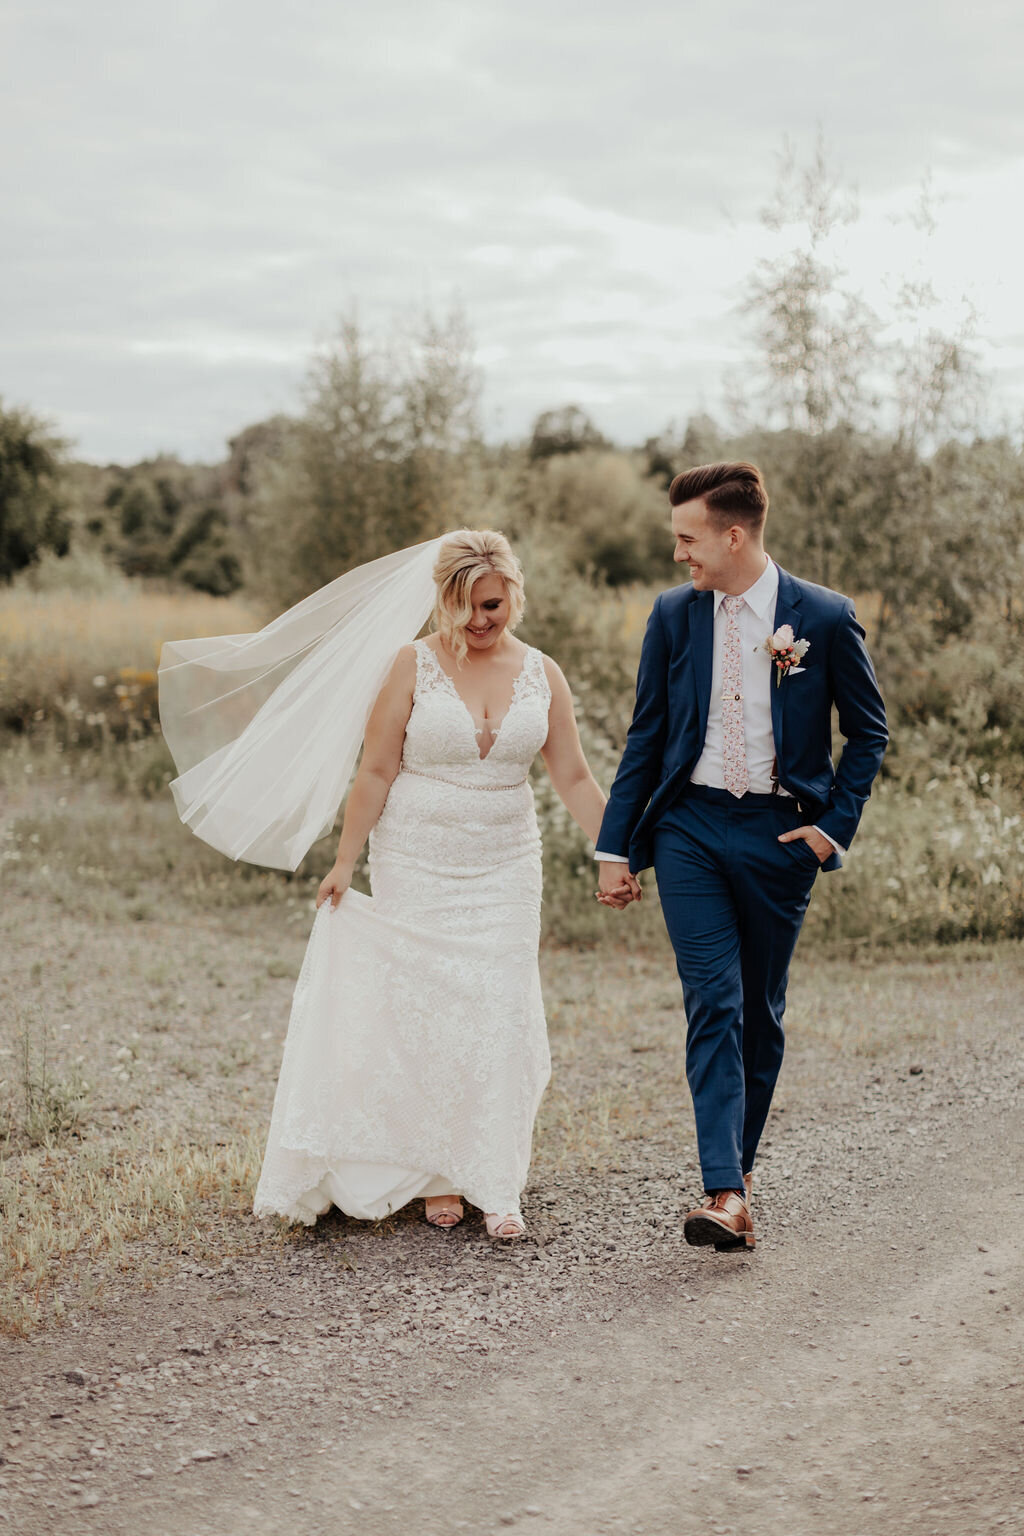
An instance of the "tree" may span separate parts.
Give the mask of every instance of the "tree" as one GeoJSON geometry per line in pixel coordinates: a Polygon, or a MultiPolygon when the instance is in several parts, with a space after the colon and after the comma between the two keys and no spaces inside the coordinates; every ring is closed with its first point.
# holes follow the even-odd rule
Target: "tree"
{"type": "Polygon", "coordinates": [[[101,504],[105,517],[90,516],[84,526],[99,539],[127,575],[170,579],[220,596],[238,589],[242,576],[238,534],[229,514],[226,471],[182,463],[169,455],[126,468],[116,467],[109,471],[109,482],[101,504]]]}
{"type": "Polygon", "coordinates": [[[751,277],[742,310],[752,318],[763,384],[761,398],[769,419],[814,435],[826,432],[839,423],[860,424],[873,403],[870,394],[870,371],[877,360],[879,319],[858,294],[844,286],[845,272],[828,245],[838,230],[858,218],[856,197],[830,168],[820,133],[808,165],[801,166],[790,143],[784,147],[773,197],[761,214],[762,223],[773,232],[793,231],[793,244],[779,255],[760,261],[751,277]]]}
{"type": "Polygon", "coordinates": [[[241,560],[223,507],[215,503],[207,503],[187,519],[170,551],[170,564],[176,579],[196,589],[218,596],[230,595],[242,584],[241,560]]]}
{"type": "Polygon", "coordinates": [[[69,549],[70,531],[64,475],[66,445],[38,418],[24,410],[5,408],[0,400],[0,581],[10,582],[15,573],[35,563],[45,549],[63,557],[69,549]]]}
{"type": "MultiPolygon", "coordinates": [[[[826,585],[875,594],[874,640],[882,648],[894,623],[916,613],[930,623],[943,603],[947,622],[955,623],[954,583],[940,575],[940,508],[934,496],[934,474],[923,452],[943,434],[964,427],[980,395],[980,376],[971,346],[971,317],[948,334],[933,322],[938,300],[922,266],[904,275],[891,313],[883,319],[849,288],[835,251],[837,233],[858,216],[856,198],[829,166],[821,138],[805,166],[787,149],[773,199],[761,215],[767,228],[792,235],[788,248],[757,265],[743,307],[753,319],[762,402],[767,418],[784,430],[762,437],[775,501],[785,506],[785,542],[804,573],[826,585]]],[[[925,238],[933,228],[927,187],[908,219],[925,238]]]]}
{"type": "Polygon", "coordinates": [[[471,503],[471,463],[478,440],[477,411],[479,388],[468,327],[458,310],[442,319],[426,314],[397,338],[369,337],[353,315],[343,320],[336,336],[313,356],[306,380],[306,408],[278,453],[255,465],[255,488],[248,502],[249,562],[255,581],[278,600],[295,600],[342,571],[464,522],[471,503]]]}
{"type": "Polygon", "coordinates": [[[611,448],[611,444],[599,431],[589,416],[578,405],[568,404],[561,407],[543,412],[536,418],[529,445],[529,459],[534,461],[559,455],[577,453],[589,450],[603,450],[611,448]]]}
{"type": "Polygon", "coordinates": [[[707,414],[702,412],[690,418],[680,438],[677,427],[670,424],[663,432],[646,440],[643,448],[648,476],[659,481],[666,491],[674,477],[683,470],[702,464],[720,461],[724,456],[724,437],[716,422],[707,414]]]}
{"type": "Polygon", "coordinates": [[[589,451],[574,455],[558,455],[529,465],[516,488],[515,532],[528,535],[534,544],[560,548],[567,566],[615,587],[638,581],[665,580],[671,576],[671,541],[667,505],[662,491],[646,473],[641,457],[613,451],[589,451]]]}

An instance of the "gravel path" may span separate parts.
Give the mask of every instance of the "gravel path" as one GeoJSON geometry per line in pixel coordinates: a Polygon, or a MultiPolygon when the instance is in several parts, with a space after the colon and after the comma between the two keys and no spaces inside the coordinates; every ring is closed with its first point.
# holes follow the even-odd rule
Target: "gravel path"
{"type": "MultiPolygon", "coordinates": [[[[290,1244],[198,1267],[185,1255],[173,1274],[142,1293],[127,1273],[98,1312],[73,1315],[71,1327],[4,1344],[0,1526],[26,1534],[130,1536],[429,1535],[521,1527],[573,1536],[607,1532],[898,1533],[1024,1532],[1024,1323],[1024,1153],[1020,1131],[1024,1076],[1019,1010],[987,969],[992,989],[969,1029],[934,1030],[930,1046],[894,1040],[867,1057],[863,1038],[795,1028],[755,1189],[756,1253],[724,1256],[685,1247],[679,1219],[698,1191],[691,1120],[682,1102],[677,1018],[650,1017],[629,1038],[555,1029],[556,1083],[566,1102],[619,1081],[648,1118],[641,1138],[631,1118],[590,1167],[539,1164],[529,1192],[530,1241],[504,1250],[487,1245],[477,1216],[449,1234],[428,1229],[413,1211],[377,1228],[331,1218],[290,1244]]],[[[853,983],[835,1017],[855,1008],[853,983]]]]}

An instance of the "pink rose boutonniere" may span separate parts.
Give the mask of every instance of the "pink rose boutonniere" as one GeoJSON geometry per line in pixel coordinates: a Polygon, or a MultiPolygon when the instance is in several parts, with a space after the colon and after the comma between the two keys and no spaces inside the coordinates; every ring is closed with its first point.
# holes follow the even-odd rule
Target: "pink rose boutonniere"
{"type": "Polygon", "coordinates": [[[768,637],[758,648],[766,651],[776,664],[776,686],[781,685],[782,678],[791,673],[797,673],[804,670],[800,663],[810,647],[810,641],[806,639],[797,640],[791,625],[783,625],[773,634],[768,637]]]}

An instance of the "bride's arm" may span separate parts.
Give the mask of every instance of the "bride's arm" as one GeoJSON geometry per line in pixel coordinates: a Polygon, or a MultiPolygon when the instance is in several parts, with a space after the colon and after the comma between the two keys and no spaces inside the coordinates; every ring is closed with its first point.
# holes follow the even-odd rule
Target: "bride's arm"
{"type": "Polygon", "coordinates": [[[552,695],[549,713],[549,734],[541,752],[556,791],[573,818],[592,842],[597,838],[607,799],[591,773],[580,742],[571,692],[561,669],[550,658],[544,657],[544,664],[552,695]]]}
{"type": "MultiPolygon", "coordinates": [[[[607,799],[592,775],[580,742],[571,691],[559,667],[546,656],[544,663],[552,694],[549,716],[549,735],[541,752],[557,793],[574,819],[592,842],[596,844],[607,799]]],[[[600,895],[601,903],[619,910],[631,901],[642,899],[642,890],[635,878],[627,874],[623,884],[600,895]]]]}
{"type": "Polygon", "coordinates": [[[367,722],[360,766],[348,796],[335,864],[321,883],[317,897],[317,908],[330,896],[332,907],[336,907],[351,881],[355,864],[370,832],[380,816],[392,784],[400,768],[406,727],[411,713],[416,671],[414,647],[408,644],[400,650],[367,722]]]}

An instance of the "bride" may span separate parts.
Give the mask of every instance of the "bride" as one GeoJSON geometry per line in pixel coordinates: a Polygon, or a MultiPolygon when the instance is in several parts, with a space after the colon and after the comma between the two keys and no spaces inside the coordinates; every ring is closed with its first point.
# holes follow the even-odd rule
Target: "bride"
{"type": "MultiPolygon", "coordinates": [[[[542,851],[528,773],[538,751],[566,808],[591,840],[597,836],[605,801],[581,751],[570,690],[557,664],[513,635],[525,605],[521,566],[500,532],[461,530],[422,548],[433,556],[433,633],[397,649],[365,721],[361,764],[349,794],[335,863],[320,885],[313,928],[295,994],[254,1211],[310,1224],[333,1204],[355,1218],[376,1219],[422,1197],[428,1222],[450,1228],[464,1217],[463,1199],[483,1210],[489,1236],[510,1239],[525,1234],[519,1199],[527,1179],[534,1119],[551,1070],[538,968],[542,851]],[[352,871],[368,838],[372,898],[351,889],[352,871]]],[[[237,832],[242,799],[247,813],[260,794],[223,786],[223,762],[216,752],[173,785],[182,817],[214,845],[268,862],[281,833],[237,832]],[[200,771],[214,761],[219,776],[215,791],[200,771]]],[[[275,703],[262,683],[252,729],[275,703]]],[[[172,724],[180,712],[169,675],[166,710],[172,724]]],[[[182,641],[168,659],[170,674],[190,644],[182,641]]],[[[304,741],[288,733],[292,758],[302,757],[304,741]]],[[[290,806],[281,816],[292,833],[297,819],[290,806]]],[[[363,645],[380,638],[378,620],[363,645]]]]}

